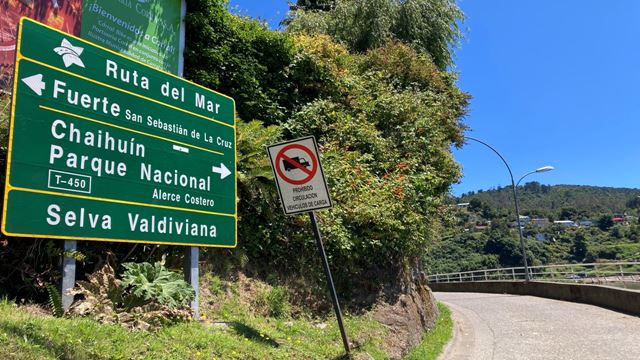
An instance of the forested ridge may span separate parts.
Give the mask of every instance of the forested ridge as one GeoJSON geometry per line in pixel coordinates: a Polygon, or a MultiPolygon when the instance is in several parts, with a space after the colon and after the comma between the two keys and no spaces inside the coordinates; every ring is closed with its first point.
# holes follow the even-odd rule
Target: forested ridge
{"type": "MultiPolygon", "coordinates": [[[[523,212],[529,211],[558,218],[563,208],[574,208],[588,216],[596,216],[601,213],[614,212],[622,212],[631,207],[629,202],[640,195],[640,189],[591,186],[587,185],[543,185],[537,182],[530,182],[518,187],[518,196],[520,205],[523,212]]],[[[472,199],[477,199],[496,209],[507,210],[513,208],[513,196],[511,187],[503,187],[499,188],[462,194],[456,201],[461,202],[468,202],[472,199]]]]}
{"type": "MultiPolygon", "coordinates": [[[[556,264],[640,259],[640,225],[639,221],[640,199],[640,189],[619,188],[578,185],[542,185],[537,182],[531,182],[517,188],[528,259],[532,265],[556,264]],[[553,223],[561,220],[565,223],[553,223]]],[[[454,212],[439,241],[430,248],[425,258],[425,270],[430,273],[462,271],[493,268],[522,266],[522,254],[518,237],[512,188],[506,187],[467,193],[449,200],[454,212]]]]}

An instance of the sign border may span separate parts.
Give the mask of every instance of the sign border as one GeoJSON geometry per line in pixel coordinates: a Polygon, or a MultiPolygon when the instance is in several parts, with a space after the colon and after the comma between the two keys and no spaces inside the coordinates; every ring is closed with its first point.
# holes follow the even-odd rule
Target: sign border
{"type": "Polygon", "coordinates": [[[315,136],[311,135],[309,136],[303,137],[295,139],[266,146],[268,155],[270,159],[272,171],[278,192],[281,205],[285,215],[296,215],[302,213],[312,212],[316,210],[320,210],[333,207],[333,204],[322,165],[320,158],[320,154],[315,136]],[[312,139],[318,162],[318,167],[323,180],[324,187],[327,194],[329,205],[311,209],[307,209],[288,212],[284,204],[282,192],[279,184],[278,177],[274,164],[274,160],[269,150],[274,147],[302,141],[312,139]]]}
{"type": "Polygon", "coordinates": [[[11,109],[9,125],[9,134],[6,159],[5,180],[1,230],[4,235],[18,237],[90,241],[98,241],[143,244],[207,247],[222,248],[236,248],[238,244],[238,203],[237,199],[238,193],[237,170],[237,130],[236,105],[235,100],[231,97],[185,79],[167,71],[143,63],[135,59],[73,35],[69,34],[24,16],[20,18],[15,52],[13,84],[11,99],[11,109]],[[236,199],[234,199],[234,213],[230,214],[234,219],[234,245],[195,243],[182,243],[149,240],[119,239],[96,237],[71,236],[21,233],[13,233],[6,230],[6,226],[9,192],[13,190],[20,191],[10,185],[10,171],[13,148],[13,137],[17,92],[19,67],[21,60],[30,58],[22,56],[21,48],[23,31],[23,23],[27,21],[80,41],[115,55],[132,61],[153,71],[163,73],[181,81],[185,82],[227,98],[232,101],[234,110],[233,124],[234,140],[234,153],[235,189],[236,199]]]}

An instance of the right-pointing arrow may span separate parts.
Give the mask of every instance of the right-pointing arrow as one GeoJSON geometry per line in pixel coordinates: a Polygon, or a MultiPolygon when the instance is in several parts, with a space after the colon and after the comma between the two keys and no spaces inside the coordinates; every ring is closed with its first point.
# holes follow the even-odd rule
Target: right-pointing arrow
{"type": "Polygon", "coordinates": [[[23,82],[33,91],[38,95],[41,96],[42,94],[42,90],[45,89],[46,84],[44,83],[42,74],[37,74],[22,79],[23,82]]]}
{"type": "Polygon", "coordinates": [[[232,173],[231,172],[224,164],[225,163],[221,163],[220,166],[221,167],[212,166],[212,172],[220,174],[220,176],[221,180],[225,178],[232,173]]]}

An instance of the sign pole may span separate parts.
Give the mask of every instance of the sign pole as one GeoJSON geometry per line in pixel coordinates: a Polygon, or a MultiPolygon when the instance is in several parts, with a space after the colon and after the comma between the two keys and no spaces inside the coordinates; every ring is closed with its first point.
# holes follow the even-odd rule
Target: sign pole
{"type": "Polygon", "coordinates": [[[65,240],[64,243],[63,264],[62,273],[61,296],[63,309],[66,311],[69,309],[73,301],[73,296],[66,294],[67,290],[74,287],[75,285],[76,261],[75,258],[66,255],[66,254],[77,251],[77,241],[73,240],[65,240]]]}
{"type": "Polygon", "coordinates": [[[270,145],[266,148],[270,158],[275,181],[283,208],[285,214],[289,215],[308,212],[314,234],[327,280],[333,305],[337,319],[346,353],[350,354],[350,346],[344,326],[342,314],[321,236],[314,210],[324,209],[332,207],[329,191],[320,160],[320,155],[314,136],[306,137],[292,140],[277,144],[270,145]]]}
{"type": "Polygon", "coordinates": [[[189,283],[193,288],[195,292],[195,296],[194,300],[190,304],[193,315],[193,319],[198,320],[200,319],[199,312],[199,247],[190,246],[185,248],[185,252],[184,271],[185,281],[189,283]]]}
{"type": "Polygon", "coordinates": [[[333,281],[327,258],[324,248],[320,231],[316,221],[315,212],[311,211],[309,214],[314,234],[318,248],[321,257],[322,263],[327,280],[333,304],[341,334],[346,353],[350,353],[350,347],[343,321],[342,314],[333,281]]]}

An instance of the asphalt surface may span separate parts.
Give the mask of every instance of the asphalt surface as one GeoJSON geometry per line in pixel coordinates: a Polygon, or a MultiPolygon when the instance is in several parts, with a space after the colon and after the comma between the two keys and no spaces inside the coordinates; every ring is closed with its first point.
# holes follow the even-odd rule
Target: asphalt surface
{"type": "Polygon", "coordinates": [[[581,360],[588,359],[607,360],[640,360],[640,318],[594,306],[553,300],[535,297],[503,294],[455,293],[436,292],[437,299],[447,304],[452,311],[454,323],[454,338],[439,360],[516,360],[520,359],[533,360],[581,360]]]}

